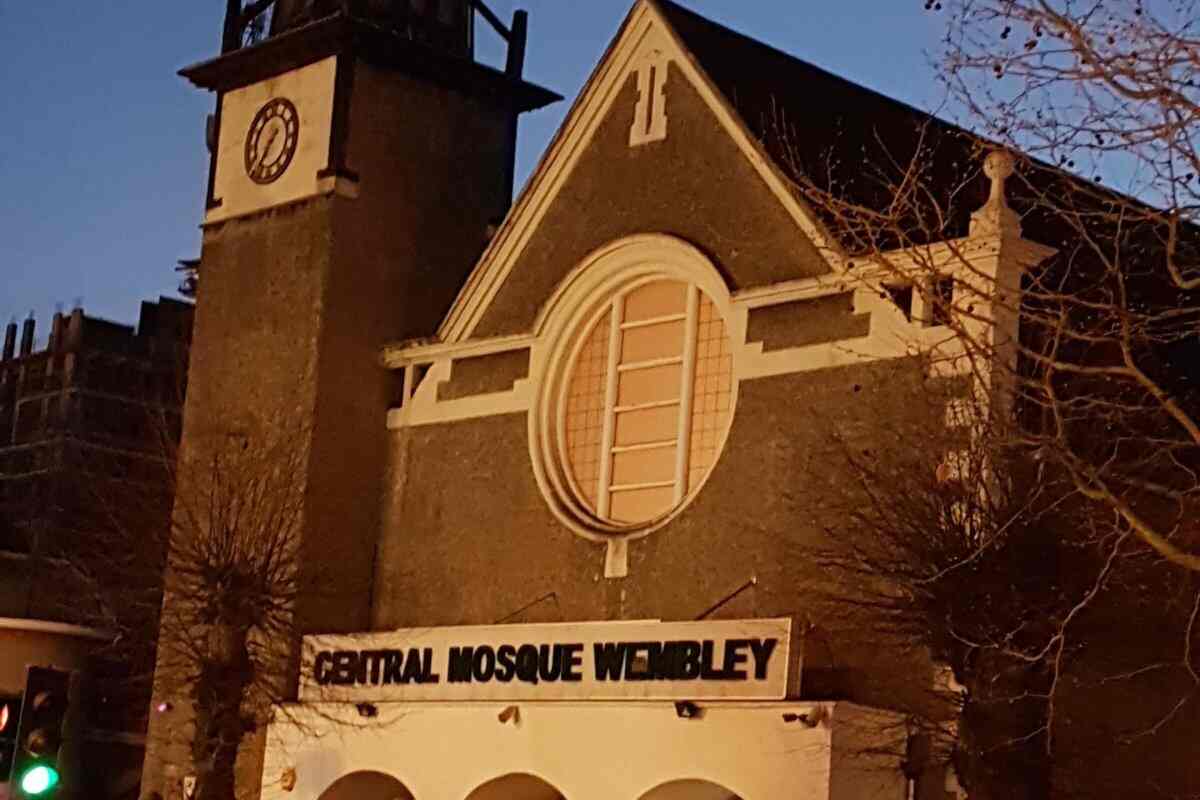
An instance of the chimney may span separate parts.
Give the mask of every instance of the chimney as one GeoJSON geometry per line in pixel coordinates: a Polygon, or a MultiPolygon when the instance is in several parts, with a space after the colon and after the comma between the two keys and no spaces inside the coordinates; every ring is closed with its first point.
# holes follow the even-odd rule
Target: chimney
{"type": "Polygon", "coordinates": [[[15,351],[17,328],[15,320],[9,322],[6,328],[3,347],[3,360],[9,360],[13,358],[15,351]]]}
{"type": "Polygon", "coordinates": [[[57,352],[62,349],[64,328],[64,317],[61,311],[56,311],[52,320],[52,328],[48,344],[48,348],[52,353],[57,352]]]}
{"type": "Polygon", "coordinates": [[[77,351],[80,347],[82,341],[83,327],[83,310],[77,303],[70,315],[66,330],[66,349],[73,351],[77,351]]]}
{"type": "Polygon", "coordinates": [[[35,328],[35,321],[32,314],[23,322],[20,346],[20,356],[27,356],[32,352],[35,328]]]}

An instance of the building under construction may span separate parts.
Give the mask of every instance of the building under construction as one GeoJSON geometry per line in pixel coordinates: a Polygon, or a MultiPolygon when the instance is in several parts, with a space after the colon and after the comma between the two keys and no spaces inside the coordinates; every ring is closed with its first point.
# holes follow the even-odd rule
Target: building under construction
{"type": "MultiPolygon", "coordinates": [[[[87,717],[88,740],[80,751],[85,763],[105,764],[93,785],[97,797],[118,797],[137,787],[149,686],[138,674],[147,675],[152,654],[145,639],[121,635],[139,619],[152,631],[160,597],[160,573],[172,494],[170,475],[174,444],[178,439],[193,315],[190,303],[164,298],[143,304],[136,327],[89,316],[81,309],[55,314],[43,348],[34,349],[39,340],[34,318],[6,326],[0,365],[0,696],[16,697],[25,685],[26,670],[30,665],[52,666],[86,676],[88,688],[81,696],[87,717]]],[[[0,796],[7,779],[0,757],[0,796]]]]}

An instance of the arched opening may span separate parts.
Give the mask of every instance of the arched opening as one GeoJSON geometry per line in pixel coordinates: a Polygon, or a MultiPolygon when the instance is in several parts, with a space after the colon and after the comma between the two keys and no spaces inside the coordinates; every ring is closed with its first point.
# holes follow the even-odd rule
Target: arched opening
{"type": "Polygon", "coordinates": [[[474,789],[465,800],[565,800],[564,796],[550,784],[536,776],[520,773],[514,773],[491,780],[474,789]]]}
{"type": "Polygon", "coordinates": [[[669,782],[658,786],[643,795],[639,800],[742,800],[737,794],[728,789],[717,784],[706,781],[686,779],[669,782]]]}
{"type": "Polygon", "coordinates": [[[398,779],[383,773],[371,771],[361,771],[346,775],[334,782],[319,796],[318,800],[415,800],[413,795],[398,779]]]}

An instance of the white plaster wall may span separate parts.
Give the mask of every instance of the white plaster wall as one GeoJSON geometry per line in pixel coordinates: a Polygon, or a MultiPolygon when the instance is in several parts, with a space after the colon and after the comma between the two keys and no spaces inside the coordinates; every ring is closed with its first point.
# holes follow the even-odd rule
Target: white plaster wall
{"type": "Polygon", "coordinates": [[[221,205],[208,211],[205,222],[210,223],[314,195],[319,193],[317,172],[327,166],[330,141],[336,67],[336,57],[328,58],[282,74],[262,82],[226,93],[222,99],[221,124],[214,188],[215,197],[221,201],[221,205]],[[262,185],[254,183],[245,172],[245,153],[246,135],[256,114],[269,99],[285,97],[295,105],[300,121],[297,150],[287,170],[273,183],[262,185]]]}
{"type": "Polygon", "coordinates": [[[876,778],[843,782],[849,792],[831,793],[830,767],[836,756],[852,771],[859,770],[830,747],[837,727],[862,716],[863,710],[847,704],[772,703],[726,703],[707,705],[699,719],[681,719],[668,702],[572,703],[519,703],[518,723],[498,721],[504,703],[381,704],[375,720],[363,720],[351,705],[290,706],[271,729],[264,773],[263,800],[315,800],[338,778],[359,770],[374,770],[395,776],[420,800],[462,800],[483,783],[510,773],[529,773],[548,781],[569,800],[636,800],[658,785],[682,779],[701,779],[722,785],[745,800],[904,800],[905,794],[898,758],[864,764],[876,778]],[[782,719],[785,713],[804,714],[819,710],[826,719],[815,728],[782,719]],[[279,777],[294,768],[297,782],[292,792],[282,791],[279,777]]]}

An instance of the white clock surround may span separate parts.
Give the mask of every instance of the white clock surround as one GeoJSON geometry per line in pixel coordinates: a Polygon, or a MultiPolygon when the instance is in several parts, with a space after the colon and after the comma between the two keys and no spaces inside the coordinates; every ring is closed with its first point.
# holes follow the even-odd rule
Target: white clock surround
{"type": "Polygon", "coordinates": [[[327,192],[328,188],[318,174],[328,163],[334,104],[337,58],[331,56],[264,81],[226,92],[221,99],[220,129],[214,181],[214,207],[209,209],[205,219],[206,224],[215,223],[327,192]],[[285,98],[295,105],[300,119],[299,142],[291,163],[278,179],[266,184],[255,183],[247,174],[245,167],[246,139],[255,116],[266,103],[277,98],[285,98]]]}

